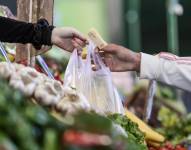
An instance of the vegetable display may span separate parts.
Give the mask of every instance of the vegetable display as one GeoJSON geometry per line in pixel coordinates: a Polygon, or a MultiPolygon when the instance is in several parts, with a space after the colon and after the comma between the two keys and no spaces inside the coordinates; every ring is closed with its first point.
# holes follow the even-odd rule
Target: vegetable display
{"type": "Polygon", "coordinates": [[[69,118],[65,118],[65,123],[59,121],[53,117],[49,113],[49,109],[44,108],[31,102],[30,99],[25,96],[19,91],[12,88],[6,80],[0,78],[0,88],[2,89],[0,92],[0,130],[0,148],[7,150],[38,150],[42,149],[51,150],[67,149],[68,150],[96,150],[100,149],[105,150],[124,150],[128,149],[135,150],[145,150],[147,149],[146,145],[142,144],[133,138],[133,136],[124,136],[123,131],[119,126],[120,131],[116,129],[116,125],[109,119],[93,112],[86,113],[88,112],[79,111],[74,115],[70,116],[69,118]]]}
{"type": "Polygon", "coordinates": [[[15,89],[17,89],[21,91],[24,95],[33,99],[41,105],[50,107],[57,111],[57,110],[62,113],[73,113],[78,110],[85,109],[85,110],[90,108],[90,106],[86,99],[82,96],[82,94],[76,92],[76,90],[71,88],[72,87],[64,87],[59,81],[48,78],[46,75],[37,71],[33,68],[24,66],[25,65],[17,64],[10,64],[6,62],[1,62],[0,65],[0,76],[5,79],[8,80],[10,85],[15,89]]]}
{"type": "Polygon", "coordinates": [[[127,117],[120,114],[111,114],[113,115],[108,115],[109,118],[116,123],[120,125],[124,128],[127,133],[127,136],[132,138],[136,140],[138,143],[143,144],[144,144],[145,136],[143,132],[141,132],[137,124],[133,122],[127,117]]]}
{"type": "Polygon", "coordinates": [[[172,143],[168,142],[162,146],[158,147],[159,148],[154,147],[150,147],[149,150],[187,150],[187,148],[186,148],[182,145],[178,145],[174,146],[172,143]]]}
{"type": "Polygon", "coordinates": [[[61,135],[63,128],[64,130],[64,125],[60,123],[48,114],[46,110],[37,105],[32,104],[21,92],[14,89],[8,85],[7,81],[0,79],[0,89],[1,87],[0,96],[0,134],[0,148],[4,150],[38,150],[42,149],[51,150],[45,147],[49,147],[53,149],[58,149],[61,145],[58,139],[61,135]],[[51,136],[51,142],[48,141],[51,136]]]}
{"type": "Polygon", "coordinates": [[[159,113],[158,119],[160,120],[161,124],[161,128],[159,128],[159,132],[163,133],[167,139],[167,140],[171,141],[174,145],[181,144],[182,144],[188,147],[191,146],[191,114],[186,115],[188,116],[181,117],[174,112],[169,109],[165,107],[162,107],[159,113]]]}
{"type": "Polygon", "coordinates": [[[126,116],[133,121],[138,124],[140,130],[145,133],[145,138],[147,141],[151,141],[155,143],[161,143],[165,141],[165,137],[151,129],[150,127],[137,117],[133,114],[127,110],[126,111],[126,116]]]}

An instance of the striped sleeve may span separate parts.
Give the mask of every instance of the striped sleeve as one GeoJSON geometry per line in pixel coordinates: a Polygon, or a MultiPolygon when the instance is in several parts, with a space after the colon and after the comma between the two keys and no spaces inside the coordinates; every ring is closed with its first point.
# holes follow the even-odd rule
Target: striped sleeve
{"type": "Polygon", "coordinates": [[[154,79],[163,83],[183,89],[189,91],[191,91],[191,57],[179,57],[170,53],[162,52],[155,56],[154,56],[142,53],[141,56],[141,63],[140,74],[140,78],[147,79],[154,79]]]}

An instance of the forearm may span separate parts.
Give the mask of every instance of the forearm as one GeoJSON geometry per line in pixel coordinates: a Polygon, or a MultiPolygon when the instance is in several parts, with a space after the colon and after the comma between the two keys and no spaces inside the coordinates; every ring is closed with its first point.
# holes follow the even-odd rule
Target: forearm
{"type": "Polygon", "coordinates": [[[4,42],[17,43],[21,43],[25,44],[28,43],[32,43],[36,48],[40,48],[41,45],[51,45],[51,37],[53,26],[49,26],[47,22],[44,20],[40,20],[37,24],[27,23],[6,18],[2,17],[0,17],[0,41],[4,42]]]}
{"type": "Polygon", "coordinates": [[[178,57],[172,54],[166,53],[160,53],[159,55],[155,56],[150,55],[142,53],[141,55],[140,72],[140,78],[149,79],[154,79],[158,81],[162,82],[166,84],[180,88],[186,90],[191,91],[191,58],[187,57],[178,57]]]}

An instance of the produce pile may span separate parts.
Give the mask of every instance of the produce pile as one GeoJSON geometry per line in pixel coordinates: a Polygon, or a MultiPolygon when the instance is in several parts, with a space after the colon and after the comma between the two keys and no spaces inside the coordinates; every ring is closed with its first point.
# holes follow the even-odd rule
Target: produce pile
{"type": "Polygon", "coordinates": [[[140,131],[139,127],[138,126],[138,125],[133,122],[127,117],[120,114],[114,114],[112,115],[108,115],[109,118],[117,124],[118,124],[125,129],[126,133],[127,133],[128,137],[130,137],[139,143],[144,145],[145,137],[144,133],[140,131]]]}
{"type": "Polygon", "coordinates": [[[191,148],[191,114],[189,114],[186,116],[180,116],[176,113],[165,107],[162,107],[159,113],[159,114],[158,118],[161,123],[161,127],[158,131],[165,135],[166,139],[171,142],[172,142],[173,145],[183,145],[186,147],[191,148]]]}
{"type": "MultiPolygon", "coordinates": [[[[107,150],[116,150],[114,149],[124,150],[128,149],[135,150],[146,150],[147,148],[143,141],[144,141],[143,134],[137,127],[137,124],[129,121],[130,125],[124,129],[114,123],[106,117],[101,116],[93,112],[83,112],[79,111],[76,115],[71,116],[65,120],[65,124],[57,120],[48,113],[48,109],[42,107],[33,103],[19,91],[16,90],[9,86],[7,81],[0,79],[0,86],[1,90],[0,99],[0,118],[1,116],[0,125],[0,149],[9,150],[38,150],[42,149],[51,150],[61,149],[74,150],[94,150],[98,149],[107,150]],[[136,141],[141,138],[141,141],[138,142],[136,141]],[[135,135],[133,132],[136,130],[135,135]]],[[[114,115],[109,117],[113,120],[117,119],[119,115],[114,115]]]]}
{"type": "Polygon", "coordinates": [[[187,150],[187,148],[182,145],[178,145],[174,146],[172,143],[168,142],[162,146],[158,147],[159,148],[154,147],[150,147],[149,150],[187,150]]]}
{"type": "Polygon", "coordinates": [[[86,100],[81,94],[76,92],[75,89],[73,89],[69,87],[63,87],[63,85],[58,81],[49,78],[45,75],[36,71],[36,70],[30,67],[25,67],[24,65],[18,64],[10,64],[5,62],[1,62],[0,65],[0,76],[8,81],[10,85],[14,88],[19,90],[26,96],[32,98],[36,102],[44,106],[51,107],[52,109],[62,113],[63,114],[69,114],[82,109],[87,110],[90,108],[89,104],[86,100]]]}
{"type": "MultiPolygon", "coordinates": [[[[13,91],[9,86],[23,93],[24,97],[20,98],[21,106],[24,110],[33,110],[32,107],[36,105],[30,103],[37,103],[43,106],[50,112],[57,112],[55,116],[61,120],[66,124],[69,124],[69,126],[63,126],[59,121],[58,133],[53,136],[60,137],[60,130],[62,129],[63,136],[62,140],[66,144],[61,143],[60,145],[71,147],[71,145],[81,146],[85,147],[88,146],[92,147],[103,146],[110,148],[116,147],[118,142],[123,144],[121,149],[125,147],[133,147],[130,149],[135,149],[146,150],[147,148],[145,140],[151,144],[151,141],[155,143],[160,144],[164,141],[164,137],[154,131],[143,122],[130,112],[126,111],[126,116],[118,114],[108,115],[108,117],[104,117],[99,115],[94,112],[92,114],[89,104],[83,96],[74,89],[70,87],[65,87],[58,81],[49,78],[45,75],[36,71],[35,69],[18,64],[11,64],[4,62],[0,62],[0,75],[3,79],[5,84],[10,84],[8,85],[3,85],[9,87],[10,91],[7,91],[7,95],[13,91]],[[96,140],[98,137],[102,139],[102,136],[106,138],[106,144],[96,140]],[[110,124],[110,125],[103,129],[104,126],[103,123],[110,124]],[[82,113],[79,113],[81,110],[87,111],[82,113]],[[30,99],[26,102],[22,102],[26,99],[30,99]],[[63,130],[69,130],[66,134],[63,130]],[[92,140],[88,141],[87,139],[91,139],[92,136],[92,140]],[[73,139],[68,139],[69,136],[73,139]],[[78,120],[75,123],[74,120],[78,120]],[[102,123],[98,122],[102,120],[102,123]],[[95,121],[92,120],[95,118],[95,121]],[[66,118],[70,118],[69,120],[66,118]],[[78,141],[76,144],[76,140],[78,141]],[[82,117],[87,116],[84,118],[82,117]],[[70,117],[74,118],[72,119],[70,117]]],[[[33,136],[35,138],[31,141],[34,145],[36,140],[40,138],[38,137],[34,136],[32,132],[34,130],[26,131],[28,134],[28,140],[30,140],[29,136],[33,136]]],[[[40,124],[41,128],[46,128],[49,123],[49,116],[47,112],[45,112],[48,121],[44,124],[40,124]]],[[[18,108],[16,109],[17,104],[15,107],[15,113],[18,109],[21,116],[21,121],[24,114],[22,116],[22,109],[18,108]]],[[[12,95],[11,100],[5,103],[11,102],[12,107],[14,107],[14,103],[13,103],[15,95],[12,95]]],[[[10,115],[5,113],[9,113],[8,109],[0,115],[7,114],[3,116],[6,118],[10,115]]],[[[4,134],[8,134],[7,138],[8,137],[13,137],[9,135],[11,133],[5,130],[4,134]]],[[[32,127],[33,129],[33,122],[28,123],[24,123],[32,127]]],[[[42,141],[40,146],[38,142],[36,147],[42,147],[42,141]]],[[[41,112],[42,107],[34,107],[34,109],[38,108],[41,112]]],[[[17,142],[12,145],[20,147],[17,142]]],[[[38,129],[36,130],[44,134],[44,130],[41,131],[38,129]]],[[[35,122],[34,125],[39,127],[38,123],[35,122]]],[[[7,126],[7,130],[10,130],[11,126],[7,126]]],[[[40,121],[40,119],[36,117],[36,121],[40,121]]],[[[25,131],[21,138],[25,137],[25,131]]],[[[14,143],[16,138],[11,139],[14,143]]],[[[34,110],[33,113],[38,112],[38,110],[34,110]]],[[[57,126],[54,127],[57,133],[57,126]]],[[[25,145],[21,148],[21,149],[25,149],[25,145]]],[[[33,118],[37,114],[33,114],[33,118]]],[[[26,120],[28,120],[28,116],[26,116],[26,120]]],[[[4,97],[5,100],[7,99],[5,95],[4,97]]],[[[50,125],[51,123],[52,117],[50,120],[50,125]]],[[[9,106],[9,104],[5,104],[5,105],[9,106]]],[[[27,126],[26,129],[30,129],[27,126]]],[[[40,115],[39,111],[38,115],[40,115]]]]}
{"type": "MultiPolygon", "coordinates": [[[[179,107],[176,106],[177,102],[172,92],[169,88],[164,88],[159,87],[159,91],[157,93],[155,98],[155,102],[153,106],[153,113],[152,120],[149,124],[155,127],[159,133],[160,133],[165,136],[167,142],[161,145],[159,144],[155,145],[154,149],[153,145],[149,145],[149,149],[154,150],[169,150],[167,149],[176,150],[178,149],[183,150],[188,149],[190,148],[191,138],[190,139],[191,133],[190,127],[191,123],[191,116],[189,113],[187,116],[181,111],[179,103],[178,102],[179,107]]],[[[143,107],[142,106],[146,100],[147,96],[147,89],[144,87],[138,87],[132,95],[132,97],[127,105],[128,106],[132,106],[127,108],[131,109],[131,111],[133,107],[135,112],[136,111],[138,116],[141,117],[144,111],[143,107]]]]}
{"type": "Polygon", "coordinates": [[[1,87],[0,96],[0,134],[0,149],[3,150],[34,150],[47,149],[45,150],[56,149],[60,145],[58,139],[61,135],[61,131],[62,131],[64,126],[48,114],[44,108],[43,110],[40,106],[32,104],[21,92],[14,89],[8,85],[8,82],[3,79],[0,79],[0,89],[1,87]]]}

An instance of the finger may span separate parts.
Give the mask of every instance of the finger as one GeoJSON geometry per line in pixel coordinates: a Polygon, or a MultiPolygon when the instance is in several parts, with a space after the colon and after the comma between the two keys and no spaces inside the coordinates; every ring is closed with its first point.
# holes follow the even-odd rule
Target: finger
{"type": "Polygon", "coordinates": [[[74,48],[78,49],[76,50],[80,52],[81,50],[82,52],[82,48],[76,41],[72,40],[72,46],[73,44],[74,48]]]}
{"type": "Polygon", "coordinates": [[[95,64],[92,64],[92,70],[94,71],[98,70],[97,69],[95,64]]]}
{"type": "Polygon", "coordinates": [[[108,53],[115,53],[116,52],[115,48],[116,50],[116,45],[114,44],[109,44],[107,45],[100,50],[108,53]]]}
{"type": "Polygon", "coordinates": [[[81,47],[85,47],[86,43],[83,41],[77,38],[74,38],[74,41],[80,45],[81,47]]]}
{"type": "Polygon", "coordinates": [[[97,47],[94,49],[95,53],[99,54],[102,58],[103,57],[105,56],[105,52],[102,50],[101,50],[97,47]]]}
{"type": "Polygon", "coordinates": [[[82,48],[80,47],[75,48],[77,49],[77,52],[79,56],[81,56],[82,50],[82,48]]]}
{"type": "Polygon", "coordinates": [[[80,46],[76,41],[72,39],[71,41],[73,46],[76,48],[80,46]]]}
{"type": "Polygon", "coordinates": [[[79,47],[79,46],[76,42],[72,41],[72,46],[75,48],[79,47]]]}
{"type": "Polygon", "coordinates": [[[76,38],[77,38],[85,42],[88,42],[87,38],[81,33],[77,30],[75,29],[73,29],[73,37],[76,38]]]}
{"type": "Polygon", "coordinates": [[[101,57],[102,60],[105,65],[106,65],[106,62],[104,57],[101,57]]]}
{"type": "Polygon", "coordinates": [[[81,56],[82,54],[82,50],[77,50],[78,56],[81,56]]]}
{"type": "Polygon", "coordinates": [[[100,50],[107,52],[109,52],[111,49],[110,45],[108,45],[104,47],[100,50]]]}
{"type": "Polygon", "coordinates": [[[72,39],[72,44],[77,50],[78,55],[81,56],[82,52],[82,49],[80,45],[73,40],[72,39]]]}
{"type": "Polygon", "coordinates": [[[99,53],[99,48],[97,46],[94,50],[95,53],[99,53]]]}
{"type": "Polygon", "coordinates": [[[92,70],[94,71],[98,71],[99,69],[98,65],[92,64],[92,70]]]}
{"type": "Polygon", "coordinates": [[[100,51],[98,52],[101,57],[105,57],[105,52],[104,51],[100,51]]]}

